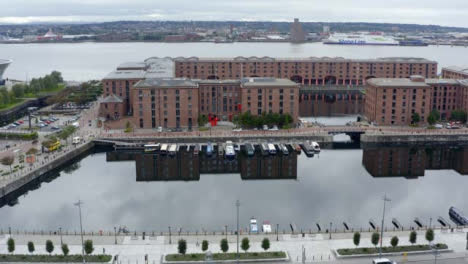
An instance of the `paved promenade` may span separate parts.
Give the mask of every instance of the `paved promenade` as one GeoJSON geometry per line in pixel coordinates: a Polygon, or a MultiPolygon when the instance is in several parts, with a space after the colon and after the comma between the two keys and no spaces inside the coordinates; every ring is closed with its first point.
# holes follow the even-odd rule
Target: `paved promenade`
{"type": "MultiPolygon", "coordinates": [[[[144,257],[147,253],[150,263],[159,263],[163,254],[177,253],[177,241],[182,238],[187,240],[188,246],[187,253],[201,253],[201,242],[205,239],[209,241],[209,250],[214,253],[220,252],[219,241],[226,236],[222,235],[194,236],[172,235],[169,239],[169,235],[159,236],[147,236],[143,241],[142,236],[122,235],[115,236],[111,234],[106,236],[85,236],[85,239],[93,239],[96,254],[105,252],[112,255],[119,255],[120,263],[143,263],[144,257]]],[[[288,251],[292,262],[302,262],[302,246],[306,251],[306,262],[312,263],[370,263],[370,258],[363,258],[347,260],[336,259],[332,251],[341,248],[355,248],[352,239],[352,233],[333,233],[330,240],[328,234],[321,233],[303,236],[299,235],[279,235],[279,241],[276,241],[276,234],[246,236],[252,241],[250,251],[264,251],[261,247],[261,240],[267,236],[271,242],[271,250],[288,251]]],[[[451,232],[438,230],[435,231],[435,243],[446,243],[453,252],[449,253],[444,253],[438,258],[445,258],[456,259],[460,263],[465,263],[466,252],[466,233],[468,229],[451,232]]],[[[17,244],[15,253],[22,254],[27,254],[27,241],[34,241],[36,248],[35,254],[45,254],[45,242],[48,238],[53,241],[55,248],[54,253],[61,254],[60,245],[60,235],[37,235],[11,234],[17,244]]],[[[63,235],[61,240],[69,245],[72,254],[80,254],[80,235],[63,235]]],[[[409,245],[409,232],[389,232],[385,233],[383,242],[384,246],[390,245],[390,238],[395,235],[399,237],[401,245],[409,245]]],[[[409,255],[406,259],[409,263],[424,260],[433,260],[434,256],[429,254],[409,255]]],[[[371,233],[362,233],[360,247],[372,247],[370,240],[371,233]]],[[[10,235],[0,235],[0,253],[7,254],[6,241],[10,235]]],[[[229,252],[236,252],[236,235],[228,235],[229,252]]],[[[420,231],[418,235],[418,243],[423,244],[427,243],[424,238],[424,232],[420,231]]],[[[401,256],[391,258],[399,261],[406,260],[401,256]]],[[[240,239],[247,237],[241,234],[240,239]]]]}

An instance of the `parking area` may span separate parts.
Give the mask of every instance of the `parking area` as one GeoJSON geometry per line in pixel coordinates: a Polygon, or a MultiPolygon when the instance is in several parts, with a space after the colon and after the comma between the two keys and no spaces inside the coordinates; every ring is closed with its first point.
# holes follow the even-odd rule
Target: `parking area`
{"type": "MultiPolygon", "coordinates": [[[[37,131],[47,133],[59,131],[61,129],[66,126],[77,122],[81,115],[49,115],[47,116],[43,115],[41,116],[33,114],[31,116],[31,127],[37,131]]],[[[29,129],[29,116],[22,117],[24,118],[19,119],[12,123],[2,127],[3,130],[16,131],[20,130],[21,131],[25,131],[29,129]]]]}

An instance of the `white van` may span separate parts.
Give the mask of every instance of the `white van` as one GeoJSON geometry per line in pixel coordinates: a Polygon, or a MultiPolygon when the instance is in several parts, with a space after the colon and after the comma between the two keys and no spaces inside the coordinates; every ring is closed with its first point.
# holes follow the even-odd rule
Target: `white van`
{"type": "Polygon", "coordinates": [[[82,142],[82,138],[80,137],[73,137],[72,143],[75,144],[73,145],[80,144],[82,142]]]}

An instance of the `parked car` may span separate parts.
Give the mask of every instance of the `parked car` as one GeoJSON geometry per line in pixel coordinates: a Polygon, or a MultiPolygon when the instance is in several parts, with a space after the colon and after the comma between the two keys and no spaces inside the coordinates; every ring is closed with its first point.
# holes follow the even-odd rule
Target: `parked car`
{"type": "Polygon", "coordinates": [[[374,259],[372,263],[373,264],[398,264],[394,261],[392,261],[388,259],[384,258],[380,258],[378,259],[374,259]]]}
{"type": "Polygon", "coordinates": [[[25,122],[22,120],[18,120],[17,123],[22,124],[25,122]]]}
{"type": "Polygon", "coordinates": [[[440,124],[436,124],[434,127],[437,129],[442,129],[443,127],[444,126],[440,124]]]}
{"type": "Polygon", "coordinates": [[[57,126],[52,126],[51,128],[52,130],[56,130],[61,129],[57,126]]]}
{"type": "Polygon", "coordinates": [[[277,126],[275,125],[269,130],[274,131],[278,131],[279,130],[277,126]]]}
{"type": "Polygon", "coordinates": [[[269,130],[268,126],[267,125],[263,125],[263,130],[269,130]]]}
{"type": "Polygon", "coordinates": [[[237,128],[233,129],[233,132],[241,132],[242,130],[242,128],[237,128]]]}

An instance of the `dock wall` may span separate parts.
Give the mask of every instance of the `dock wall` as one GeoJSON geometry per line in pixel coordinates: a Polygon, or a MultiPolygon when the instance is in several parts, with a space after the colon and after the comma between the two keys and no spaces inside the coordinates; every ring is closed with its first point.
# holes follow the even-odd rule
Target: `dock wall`
{"type": "Polygon", "coordinates": [[[100,139],[113,141],[134,142],[147,142],[170,143],[208,143],[206,142],[219,143],[229,141],[236,143],[253,142],[270,142],[274,143],[281,142],[302,142],[306,140],[315,141],[319,143],[333,143],[333,135],[323,134],[325,135],[277,135],[279,136],[271,135],[252,135],[244,136],[246,135],[238,136],[208,136],[186,137],[188,136],[180,137],[134,137],[130,136],[123,138],[116,137],[104,138],[100,139]]]}
{"type": "Polygon", "coordinates": [[[361,143],[377,143],[381,144],[394,143],[407,143],[424,144],[429,143],[434,144],[441,143],[439,144],[448,143],[453,143],[468,142],[468,134],[434,134],[430,135],[426,134],[409,134],[393,135],[385,134],[381,135],[375,134],[361,134],[361,143]]]}
{"type": "Polygon", "coordinates": [[[48,163],[29,172],[24,175],[19,176],[11,182],[4,186],[0,187],[0,199],[17,190],[29,183],[38,178],[42,175],[51,171],[65,164],[71,160],[86,152],[90,150],[94,147],[94,142],[90,141],[72,150],[68,153],[57,158],[48,163]]]}

